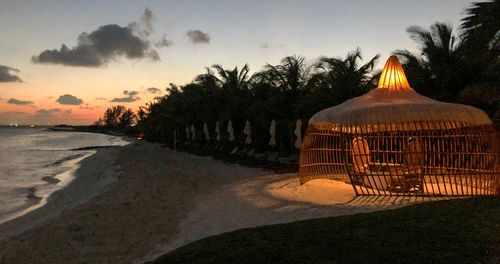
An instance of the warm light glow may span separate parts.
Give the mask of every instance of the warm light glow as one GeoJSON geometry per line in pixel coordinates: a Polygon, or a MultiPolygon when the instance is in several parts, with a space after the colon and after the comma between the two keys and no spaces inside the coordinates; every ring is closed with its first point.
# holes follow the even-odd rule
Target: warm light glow
{"type": "Polygon", "coordinates": [[[386,88],[392,90],[409,89],[410,86],[406,77],[403,69],[397,57],[392,55],[387,61],[381,74],[378,85],[378,88],[386,88]]]}

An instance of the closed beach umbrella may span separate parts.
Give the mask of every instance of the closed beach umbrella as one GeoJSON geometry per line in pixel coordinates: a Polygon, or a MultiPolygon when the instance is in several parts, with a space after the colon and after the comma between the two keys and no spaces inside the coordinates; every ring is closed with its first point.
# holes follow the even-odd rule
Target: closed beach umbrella
{"type": "Polygon", "coordinates": [[[216,122],[216,126],[215,130],[216,134],[216,139],[217,141],[221,141],[221,137],[220,128],[219,122],[216,122]]]}
{"type": "Polygon", "coordinates": [[[228,140],[231,142],[235,141],[234,131],[232,123],[232,121],[229,121],[227,127],[227,131],[229,135],[228,140]]]}
{"type": "Polygon", "coordinates": [[[245,124],[245,126],[243,132],[246,136],[245,141],[246,144],[250,144],[252,143],[251,134],[252,134],[250,122],[247,120],[245,124]]]}
{"type": "Polygon", "coordinates": [[[208,140],[206,141],[210,140],[210,135],[207,123],[205,121],[203,129],[205,137],[205,140],[208,140]]]}
{"type": "Polygon", "coordinates": [[[189,126],[186,126],[185,130],[186,134],[186,140],[189,140],[190,138],[190,131],[189,126]]]}
{"type": "Polygon", "coordinates": [[[272,119],[269,132],[271,136],[269,141],[269,145],[272,146],[276,146],[276,121],[272,119]]]}
{"type": "Polygon", "coordinates": [[[296,126],[295,131],[294,133],[296,137],[296,142],[295,140],[294,146],[298,149],[300,149],[302,144],[302,122],[299,118],[296,122],[296,126]]]}
{"type": "Polygon", "coordinates": [[[192,140],[196,140],[196,132],[194,124],[191,124],[191,136],[192,140]]]}

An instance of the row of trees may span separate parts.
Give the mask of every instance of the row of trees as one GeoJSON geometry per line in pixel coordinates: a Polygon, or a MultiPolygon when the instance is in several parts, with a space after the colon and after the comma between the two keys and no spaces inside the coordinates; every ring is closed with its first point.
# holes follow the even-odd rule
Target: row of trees
{"type": "Polygon", "coordinates": [[[357,49],[343,58],[324,57],[312,65],[307,65],[304,58],[300,56],[284,57],[279,65],[266,65],[262,71],[249,75],[249,68],[246,64],[242,68],[226,69],[219,65],[214,65],[195,78],[193,82],[180,87],[172,84],[167,89],[168,95],[158,99],[140,110],[145,114],[138,124],[148,139],[161,141],[173,139],[174,130],[179,141],[185,140],[184,128],[193,123],[200,133],[204,123],[208,124],[210,131],[214,131],[216,121],[221,124],[223,138],[228,136],[225,130],[227,123],[231,120],[237,136],[236,141],[241,143],[244,139],[242,132],[246,119],[252,124],[253,139],[257,147],[265,147],[269,139],[269,127],[272,119],[277,121],[278,140],[283,151],[288,151],[293,144],[293,133],[297,119],[306,119],[319,110],[342,102],[348,99],[362,94],[375,86],[373,70],[379,56],[372,57],[368,63],[361,64],[361,51],[357,49]]]}
{"type": "MultiPolygon", "coordinates": [[[[252,123],[254,141],[257,147],[265,147],[269,139],[269,125],[272,119],[277,121],[278,140],[283,151],[290,150],[294,140],[293,135],[296,120],[300,118],[306,121],[316,112],[362,94],[375,87],[379,74],[374,68],[379,60],[379,55],[364,61],[359,48],[342,57],[322,57],[315,63],[307,64],[305,58],[298,56],[289,56],[282,59],[280,64],[276,65],[267,64],[262,70],[251,75],[248,64],[240,68],[227,69],[217,64],[207,68],[205,73],[196,76],[191,83],[181,86],[171,84],[167,89],[167,95],[157,99],[140,108],[137,114],[137,128],[142,131],[147,139],[155,141],[172,142],[175,133],[178,141],[185,140],[184,128],[193,123],[200,132],[204,123],[214,132],[215,121],[220,122],[224,138],[225,126],[230,119],[237,133],[237,141],[243,142],[242,130],[246,119],[252,123]]],[[[496,0],[492,2],[476,3],[466,10],[466,15],[459,30],[454,30],[452,26],[442,23],[437,23],[426,29],[416,26],[409,27],[407,31],[412,39],[419,43],[419,54],[414,54],[406,50],[398,50],[394,52],[401,60],[413,88],[422,94],[442,101],[457,102],[473,105],[482,109],[498,122],[500,117],[499,78],[500,74],[499,53],[499,33],[500,1],[496,0]]]]}

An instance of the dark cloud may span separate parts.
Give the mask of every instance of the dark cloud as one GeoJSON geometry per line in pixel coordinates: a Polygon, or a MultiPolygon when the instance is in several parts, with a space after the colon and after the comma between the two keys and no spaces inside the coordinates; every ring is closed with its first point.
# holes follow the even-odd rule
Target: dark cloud
{"type": "Polygon", "coordinates": [[[83,100],[78,98],[74,96],[69,94],[66,94],[61,96],[55,101],[58,102],[59,104],[66,105],[79,105],[83,103],[83,100]]]}
{"type": "Polygon", "coordinates": [[[13,73],[17,73],[21,72],[17,69],[3,65],[0,65],[0,82],[22,82],[22,80],[17,76],[13,73]]]}
{"type": "Polygon", "coordinates": [[[208,34],[200,30],[189,30],[187,33],[187,35],[189,39],[192,43],[193,45],[200,44],[207,44],[210,42],[210,38],[208,34]]]}
{"type": "Polygon", "coordinates": [[[76,47],[69,48],[63,44],[60,49],[46,50],[37,55],[32,57],[32,62],[36,63],[57,64],[72,66],[99,67],[105,65],[110,61],[119,57],[125,57],[129,59],[136,59],[149,58],[156,62],[160,60],[158,52],[152,48],[148,38],[153,31],[153,26],[154,16],[150,9],[146,8],[140,23],[134,22],[125,27],[114,24],[106,25],[100,27],[89,34],[85,32],[79,35],[76,47]]]}
{"type": "Polygon", "coordinates": [[[132,22],[127,26],[131,29],[138,35],[145,38],[149,37],[153,32],[153,24],[155,20],[155,17],[151,10],[147,7],[146,8],[139,22],[132,22]]]}
{"type": "Polygon", "coordinates": [[[50,109],[40,109],[36,111],[36,114],[41,115],[52,115],[52,114],[61,112],[61,109],[57,108],[54,108],[50,109]]]}
{"type": "Polygon", "coordinates": [[[146,88],[146,90],[150,93],[154,94],[158,94],[162,92],[162,90],[158,88],[154,87],[149,87],[151,88],[146,88]]]}
{"type": "Polygon", "coordinates": [[[10,104],[21,105],[33,105],[33,102],[32,101],[28,101],[20,100],[13,98],[11,98],[6,102],[10,104]]]}
{"type": "Polygon", "coordinates": [[[148,37],[153,31],[153,24],[155,20],[155,17],[151,10],[147,7],[146,8],[141,18],[142,26],[143,24],[144,32],[145,30],[148,37]]]}
{"type": "Polygon", "coordinates": [[[139,92],[137,91],[132,91],[124,90],[122,93],[125,95],[131,96],[135,96],[139,94],[139,92]]]}
{"type": "Polygon", "coordinates": [[[137,91],[131,91],[125,90],[124,89],[123,94],[127,96],[125,97],[121,97],[112,99],[111,102],[132,102],[140,100],[141,98],[137,96],[139,92],[137,91]]]}
{"type": "Polygon", "coordinates": [[[166,47],[167,47],[171,46],[173,42],[170,39],[169,41],[166,37],[166,34],[164,34],[160,40],[156,42],[155,41],[155,46],[159,48],[166,47]]]}

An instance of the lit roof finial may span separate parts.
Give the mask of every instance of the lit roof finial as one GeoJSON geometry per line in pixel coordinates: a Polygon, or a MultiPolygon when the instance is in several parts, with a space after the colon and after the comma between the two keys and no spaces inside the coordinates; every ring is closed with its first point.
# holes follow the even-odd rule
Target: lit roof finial
{"type": "Polygon", "coordinates": [[[395,56],[390,56],[386,63],[380,77],[377,89],[378,88],[385,88],[393,91],[398,90],[407,90],[411,88],[406,77],[403,69],[397,57],[395,56]]]}

